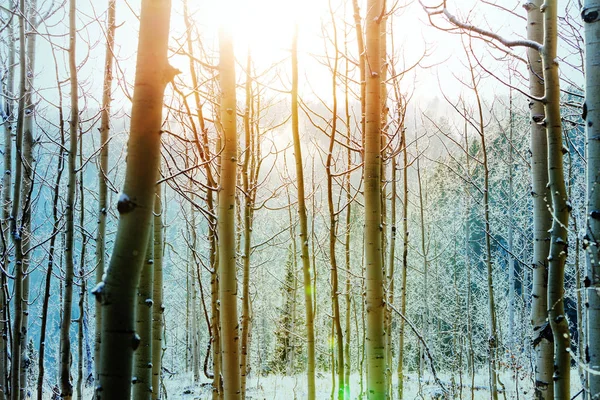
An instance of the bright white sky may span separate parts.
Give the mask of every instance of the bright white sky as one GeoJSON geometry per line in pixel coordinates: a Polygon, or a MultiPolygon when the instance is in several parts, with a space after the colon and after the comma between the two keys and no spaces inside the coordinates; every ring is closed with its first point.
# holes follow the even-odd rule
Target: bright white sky
{"type": "MultiPolygon", "coordinates": [[[[316,61],[316,57],[325,55],[323,29],[331,30],[328,0],[187,0],[195,23],[201,33],[204,47],[216,53],[217,46],[216,35],[219,24],[229,24],[233,29],[237,60],[244,65],[247,52],[250,47],[258,71],[289,57],[294,25],[298,23],[301,80],[310,81],[310,88],[303,89],[324,91],[318,95],[326,100],[330,94],[330,71],[316,61]]],[[[464,56],[459,37],[432,28],[418,2],[414,1],[393,16],[394,52],[399,63],[397,70],[402,68],[402,58],[405,65],[411,65],[428,48],[431,54],[422,65],[445,64],[426,70],[420,70],[415,75],[406,77],[403,86],[407,92],[416,88],[415,98],[425,102],[439,94],[438,75],[447,93],[460,92],[460,85],[452,75],[464,75],[463,61],[464,56]]],[[[80,26],[87,25],[87,31],[79,35],[78,60],[89,59],[80,72],[85,91],[99,99],[102,81],[105,39],[103,33],[106,1],[79,0],[80,26]],[[100,22],[92,22],[96,17],[100,22]]],[[[138,25],[136,14],[141,0],[117,1],[117,30],[115,54],[119,60],[119,69],[126,82],[133,82],[138,25]]],[[[477,3],[476,11],[469,15],[470,20],[478,25],[508,34],[524,31],[524,22],[474,0],[448,0],[448,7],[464,19],[477,3]]],[[[43,94],[51,99],[56,95],[52,87],[56,81],[50,48],[46,40],[38,39],[38,82],[48,88],[43,94]]],[[[343,0],[330,0],[337,17],[338,38],[340,46],[344,46],[343,29],[350,30],[346,44],[356,58],[356,42],[350,0],[344,10],[343,0]],[[349,26],[342,23],[344,12],[349,26]]],[[[49,24],[51,33],[64,35],[52,40],[66,47],[66,10],[58,12],[49,24]]],[[[181,38],[183,31],[183,0],[173,0],[172,25],[172,36],[181,38]]],[[[501,4],[524,16],[520,0],[496,0],[501,4]]],[[[183,71],[187,70],[187,58],[179,56],[170,61],[183,71]]],[[[66,77],[66,53],[58,52],[59,63],[62,63],[61,78],[66,77]]],[[[507,67],[487,56],[487,64],[503,72],[507,67]]],[[[365,13],[365,0],[359,0],[363,17],[365,13]]],[[[483,45],[477,43],[478,52],[483,56],[483,45]]],[[[568,0],[559,0],[561,11],[568,0]]],[[[282,77],[282,84],[288,85],[289,77],[282,77]]],[[[429,4],[437,4],[439,0],[423,0],[429,4]]],[[[516,50],[522,56],[525,50],[516,50]]],[[[409,1],[400,0],[399,5],[409,1]]],[[[39,29],[45,33],[46,27],[39,29]]]]}

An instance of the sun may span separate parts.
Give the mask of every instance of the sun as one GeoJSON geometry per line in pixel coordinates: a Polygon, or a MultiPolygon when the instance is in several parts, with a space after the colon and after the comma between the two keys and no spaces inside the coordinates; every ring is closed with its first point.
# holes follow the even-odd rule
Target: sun
{"type": "Polygon", "coordinates": [[[229,1],[212,1],[202,2],[194,15],[195,21],[202,27],[204,32],[215,35],[219,28],[223,27],[230,30],[233,37],[236,56],[239,60],[245,59],[246,55],[250,50],[254,62],[267,66],[279,61],[289,55],[295,26],[299,27],[301,37],[300,48],[306,49],[318,44],[314,42],[314,35],[320,31],[321,16],[327,11],[327,2],[320,0],[307,0],[303,1],[293,0],[231,0],[229,1]]]}

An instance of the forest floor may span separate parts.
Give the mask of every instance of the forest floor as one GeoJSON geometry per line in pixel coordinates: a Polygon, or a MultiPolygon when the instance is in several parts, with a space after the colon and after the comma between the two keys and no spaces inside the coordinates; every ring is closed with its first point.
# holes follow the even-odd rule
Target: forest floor
{"type": "MultiPolygon", "coordinates": [[[[301,400],[306,398],[305,376],[301,375],[293,376],[270,375],[265,377],[255,377],[249,378],[246,400],[301,400]]],[[[169,399],[198,400],[211,399],[211,382],[205,378],[196,384],[191,383],[191,374],[180,374],[165,378],[165,385],[169,399]]],[[[422,380],[420,386],[417,374],[409,374],[405,376],[404,393],[404,399],[444,399],[442,390],[429,374],[422,380]]],[[[501,375],[501,381],[505,384],[506,390],[500,398],[504,400],[516,400],[532,398],[532,380],[525,376],[520,376],[517,389],[509,371],[501,375]]],[[[489,399],[490,395],[487,383],[487,374],[485,370],[476,375],[473,393],[476,400],[489,399]]],[[[331,398],[331,374],[317,373],[317,399],[324,400],[331,398]]],[[[471,399],[470,379],[463,375],[463,386],[462,391],[456,386],[453,395],[446,398],[465,399],[471,399]]],[[[350,400],[359,399],[360,387],[360,376],[354,373],[351,377],[351,387],[350,400]]],[[[572,369],[572,396],[581,389],[577,369],[572,369]]],[[[451,382],[449,377],[442,374],[440,378],[446,389],[451,390],[451,382]]],[[[396,398],[397,381],[393,380],[394,398],[396,398]]]]}

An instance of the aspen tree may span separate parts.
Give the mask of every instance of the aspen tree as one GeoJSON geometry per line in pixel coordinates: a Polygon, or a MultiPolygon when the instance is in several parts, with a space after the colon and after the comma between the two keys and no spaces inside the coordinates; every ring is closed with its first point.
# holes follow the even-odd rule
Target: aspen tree
{"type": "MultiPolygon", "coordinates": [[[[2,123],[4,132],[3,155],[3,163],[4,171],[2,181],[2,218],[0,224],[2,239],[2,245],[1,249],[2,265],[8,265],[9,259],[7,240],[9,232],[9,220],[11,213],[11,197],[13,145],[14,101],[14,80],[15,68],[9,68],[6,77],[6,82],[1,86],[4,99],[4,115],[2,123]]],[[[9,330],[8,318],[10,311],[8,299],[6,295],[7,283],[7,278],[5,274],[0,274],[0,400],[5,400],[8,396],[9,382],[8,378],[9,330]]],[[[8,65],[15,65],[14,17],[7,24],[7,59],[8,65]]]]}
{"type": "MultiPolygon", "coordinates": [[[[187,340],[186,347],[186,351],[191,351],[191,358],[186,353],[186,363],[190,360],[192,374],[194,383],[199,382],[200,376],[200,361],[198,335],[197,295],[196,282],[197,277],[196,258],[197,241],[196,228],[197,224],[196,219],[196,211],[194,203],[195,196],[193,193],[193,180],[189,179],[189,191],[192,193],[189,205],[189,221],[186,215],[187,237],[187,263],[186,270],[187,291],[186,295],[187,305],[186,316],[187,320],[186,325],[186,336],[187,340]]],[[[186,161],[186,165],[190,165],[189,149],[186,148],[185,155],[186,161]]]]}
{"type": "Polygon", "coordinates": [[[600,121],[600,2],[596,0],[586,0],[583,4],[582,18],[584,23],[585,43],[585,96],[584,115],[587,143],[587,176],[586,235],[584,244],[587,254],[587,276],[585,280],[587,284],[587,297],[589,305],[587,312],[587,329],[588,347],[586,352],[589,356],[588,365],[595,373],[589,373],[589,394],[592,399],[600,398],[600,375],[596,372],[600,370],[600,253],[599,249],[600,233],[600,174],[600,121]]]}
{"type": "MultiPolygon", "coordinates": [[[[107,183],[109,148],[111,97],[113,74],[113,51],[115,39],[116,23],[116,0],[108,0],[106,35],[107,39],[105,51],[104,71],[100,131],[100,149],[98,167],[98,229],[96,239],[96,283],[102,282],[106,261],[106,220],[108,211],[107,190],[107,183]]],[[[97,380],[100,369],[100,357],[102,322],[102,314],[100,302],[96,302],[95,333],[95,350],[94,354],[95,374],[97,380]]]]}
{"type": "Polygon", "coordinates": [[[61,228],[60,223],[59,207],[60,193],[60,185],[65,166],[65,124],[63,114],[63,103],[62,88],[59,82],[58,65],[56,61],[54,49],[52,53],[55,63],[55,75],[57,84],[58,98],[58,105],[59,127],[60,139],[58,145],[58,161],[52,196],[53,224],[49,245],[47,267],[42,310],[38,359],[37,400],[42,400],[44,394],[43,390],[44,384],[45,368],[46,329],[48,321],[48,312],[51,293],[51,283],[55,261],[56,250],[55,246],[57,237],[61,228]]]}
{"type": "Polygon", "coordinates": [[[154,390],[152,386],[152,355],[153,351],[152,342],[152,323],[153,301],[152,297],[154,268],[154,233],[152,228],[149,232],[144,265],[142,269],[139,283],[137,291],[136,312],[136,319],[135,328],[140,340],[138,349],[134,352],[133,389],[132,398],[136,400],[150,399],[154,390]]]}
{"type": "MultiPolygon", "coordinates": [[[[335,338],[337,353],[337,369],[338,387],[337,396],[338,400],[343,400],[345,393],[344,350],[343,333],[341,327],[341,322],[339,300],[338,267],[336,253],[337,231],[337,217],[334,205],[333,190],[333,174],[332,170],[334,146],[336,138],[338,117],[337,109],[338,105],[337,92],[337,81],[339,57],[338,48],[337,29],[331,3],[329,2],[330,11],[333,27],[333,41],[335,52],[333,63],[332,80],[332,96],[333,100],[331,129],[329,145],[327,153],[325,169],[327,178],[327,200],[329,215],[329,252],[331,272],[331,295],[333,314],[333,327],[335,338]]],[[[332,374],[336,369],[335,362],[332,366],[332,374]]],[[[332,391],[335,387],[335,382],[332,382],[332,391]]]]}
{"type": "Polygon", "coordinates": [[[17,115],[16,144],[15,148],[17,160],[15,164],[15,178],[13,188],[13,201],[10,219],[10,225],[11,234],[15,248],[14,301],[14,307],[11,352],[11,371],[10,394],[12,400],[19,400],[21,386],[25,382],[20,382],[21,374],[21,348],[24,342],[23,324],[24,320],[24,303],[27,298],[24,292],[25,270],[24,263],[23,230],[25,223],[27,205],[23,198],[22,186],[27,179],[22,176],[26,161],[24,156],[26,151],[24,143],[25,129],[26,85],[26,44],[25,39],[26,9],[24,0],[20,0],[18,8],[19,14],[19,95],[17,115]],[[19,219],[20,209],[23,213],[19,219]]]}
{"type": "Polygon", "coordinates": [[[237,291],[235,237],[235,205],[237,174],[237,162],[236,99],[235,62],[231,32],[222,27],[219,31],[219,65],[221,98],[220,113],[222,132],[220,181],[218,197],[219,282],[220,317],[222,341],[222,356],[223,394],[225,400],[241,398],[239,351],[238,341],[239,337],[237,303],[237,291]]]}
{"type": "MultiPolygon", "coordinates": [[[[21,360],[20,371],[20,385],[19,390],[21,399],[25,399],[27,395],[27,386],[29,361],[27,342],[29,319],[30,270],[29,272],[31,241],[31,216],[33,196],[34,174],[34,163],[33,150],[35,143],[33,136],[33,121],[35,113],[35,105],[33,101],[33,87],[35,68],[35,46],[37,34],[29,33],[26,38],[26,57],[27,63],[26,67],[27,73],[25,97],[25,105],[21,160],[23,167],[22,191],[21,198],[22,204],[21,230],[20,235],[22,242],[22,262],[21,266],[24,276],[22,283],[22,312],[20,356],[21,360]]],[[[31,30],[36,29],[38,24],[37,12],[37,1],[33,0],[29,4],[27,20],[31,30]]]]}
{"type": "MultiPolygon", "coordinates": [[[[475,356],[473,346],[473,342],[472,299],[472,276],[471,278],[472,269],[470,253],[470,243],[471,231],[470,227],[471,205],[471,195],[469,187],[469,182],[465,182],[464,186],[465,200],[465,247],[464,262],[466,266],[466,275],[467,293],[465,305],[466,307],[468,346],[468,353],[467,362],[471,379],[471,399],[474,399],[475,381],[475,356]]],[[[471,180],[471,169],[470,162],[472,157],[469,149],[468,122],[465,118],[463,131],[465,140],[465,149],[466,153],[465,162],[467,178],[471,180]]]]}
{"type": "Polygon", "coordinates": [[[247,57],[245,90],[246,100],[244,118],[245,149],[242,170],[242,174],[244,203],[243,218],[244,222],[243,269],[242,310],[242,323],[241,332],[242,336],[240,349],[241,353],[241,384],[242,398],[245,398],[247,376],[249,368],[248,363],[249,340],[251,323],[250,318],[250,295],[249,291],[250,269],[251,243],[253,210],[250,175],[250,161],[253,151],[252,131],[250,126],[252,94],[252,80],[251,76],[252,60],[250,50],[247,57]]]}
{"type": "Polygon", "coordinates": [[[548,317],[552,329],[554,341],[554,371],[553,376],[555,400],[565,400],[570,399],[570,335],[564,307],[564,276],[568,247],[567,240],[570,209],[571,205],[567,197],[563,166],[563,144],[562,125],[560,107],[560,84],[557,57],[557,46],[558,38],[557,17],[558,7],[557,0],[545,0],[542,10],[544,23],[544,39],[541,51],[545,86],[544,95],[545,110],[546,114],[545,123],[547,129],[548,147],[548,173],[549,187],[552,199],[552,220],[550,250],[548,258],[549,271],[548,276],[548,317]]]}
{"type": "Polygon", "coordinates": [[[153,227],[154,277],[152,297],[153,301],[152,316],[152,400],[156,400],[160,399],[160,393],[161,373],[163,349],[163,316],[164,312],[163,297],[163,217],[162,188],[160,184],[156,186],[154,208],[153,227]]]}
{"type": "MultiPolygon", "coordinates": [[[[416,165],[418,192],[419,208],[420,233],[420,249],[423,259],[423,283],[422,290],[429,290],[430,261],[429,256],[429,245],[428,228],[425,223],[425,208],[423,182],[421,168],[421,158],[417,139],[415,142],[417,156],[416,161],[416,165]]],[[[421,314],[423,337],[426,342],[430,339],[430,332],[431,318],[429,297],[425,295],[424,302],[424,307],[423,316],[421,314]]],[[[419,365],[418,367],[420,379],[423,379],[424,365],[425,358],[423,345],[419,345],[419,365]]]]}
{"type": "MultiPolygon", "coordinates": [[[[548,155],[546,130],[543,123],[545,116],[544,105],[541,101],[530,100],[530,141],[533,208],[533,255],[532,259],[533,277],[531,300],[531,319],[534,333],[533,346],[535,353],[535,393],[538,399],[545,400],[553,398],[552,374],[553,370],[553,350],[551,328],[547,318],[548,257],[550,246],[550,231],[552,220],[551,210],[552,200],[548,185],[548,155]]],[[[543,0],[528,0],[524,5],[527,15],[527,39],[541,43],[543,39],[543,27],[542,14],[540,8],[543,0]]],[[[542,97],[544,93],[543,73],[540,52],[535,49],[528,49],[529,71],[529,93],[536,97],[542,97]]]]}
{"type": "Polygon", "coordinates": [[[362,25],[358,0],[352,0],[353,8],[353,14],[357,40],[357,47],[359,58],[358,64],[359,66],[360,90],[361,118],[360,122],[361,124],[361,134],[363,147],[364,149],[364,140],[366,129],[366,119],[365,115],[366,99],[366,64],[365,41],[362,25]]]}
{"type": "Polygon", "coordinates": [[[309,239],[305,199],[303,162],[299,130],[298,105],[298,58],[297,51],[298,27],[296,26],[294,30],[294,35],[292,45],[292,85],[291,96],[292,132],[296,172],[296,177],[298,205],[298,211],[300,226],[300,230],[301,256],[303,268],[303,279],[306,311],[307,359],[307,395],[309,400],[315,400],[315,346],[314,323],[313,295],[314,289],[311,278],[311,265],[309,255],[309,239]]]}
{"type": "Polygon", "coordinates": [[[346,387],[345,394],[349,399],[351,394],[350,389],[351,360],[350,356],[351,322],[351,303],[352,299],[351,294],[352,289],[351,284],[351,214],[352,210],[351,175],[352,158],[351,143],[352,130],[351,129],[351,119],[349,99],[349,63],[346,57],[345,64],[345,74],[344,78],[345,94],[345,105],[346,135],[346,165],[347,171],[344,178],[346,197],[345,234],[344,249],[346,270],[345,275],[345,328],[344,332],[345,336],[344,355],[345,367],[345,379],[346,387]]]}
{"type": "Polygon", "coordinates": [[[193,90],[194,101],[196,105],[196,117],[198,121],[198,130],[195,124],[191,124],[195,145],[203,163],[208,185],[206,196],[206,203],[208,214],[208,240],[210,244],[210,251],[209,256],[211,275],[211,307],[210,328],[213,371],[213,399],[217,400],[221,395],[221,369],[219,316],[218,297],[218,252],[216,238],[216,231],[217,227],[213,190],[217,183],[212,172],[210,160],[210,152],[207,131],[203,115],[203,110],[198,88],[198,80],[196,70],[194,66],[193,47],[191,22],[188,11],[188,3],[184,0],[184,21],[186,28],[186,38],[187,50],[190,55],[189,60],[189,67],[193,90]]]}
{"type": "MultiPolygon", "coordinates": [[[[254,215],[259,175],[262,162],[259,122],[261,118],[260,112],[261,104],[260,89],[254,94],[253,85],[254,79],[252,78],[253,60],[249,50],[246,65],[246,80],[245,84],[246,100],[244,119],[244,155],[242,167],[241,184],[243,192],[243,248],[241,252],[243,256],[242,321],[241,362],[242,394],[245,398],[247,376],[250,370],[249,356],[250,352],[251,334],[253,326],[252,307],[252,299],[250,291],[250,276],[251,256],[253,251],[252,244],[252,236],[254,221],[254,215]]],[[[294,352],[292,352],[292,359],[291,366],[293,366],[293,360],[294,352]]],[[[293,301],[294,312],[296,305],[293,301]]]]}
{"type": "Polygon", "coordinates": [[[67,169],[68,173],[65,237],[65,276],[61,326],[60,331],[60,355],[59,376],[61,397],[68,400],[73,397],[73,386],[71,379],[70,367],[71,363],[70,334],[74,272],[74,220],[76,177],[76,165],[79,119],[79,108],[78,103],[79,99],[77,75],[76,54],[76,35],[77,28],[76,24],[77,0],[70,0],[69,5],[69,64],[71,113],[69,129],[69,140],[67,169]]]}
{"type": "MultiPolygon", "coordinates": [[[[402,189],[403,196],[402,205],[403,233],[402,273],[400,306],[402,315],[406,315],[406,300],[408,263],[408,246],[409,242],[408,237],[409,233],[408,226],[408,175],[407,175],[409,163],[408,162],[406,135],[405,129],[401,129],[402,161],[403,159],[402,170],[403,168],[402,189]]],[[[397,375],[398,377],[398,398],[402,400],[404,392],[404,384],[403,386],[404,376],[403,369],[404,361],[405,320],[401,317],[399,332],[398,357],[397,375]]],[[[397,101],[400,105],[400,99],[397,95],[397,101]]]]}
{"type": "MultiPolygon", "coordinates": [[[[80,252],[79,278],[80,280],[78,308],[79,313],[78,324],[77,350],[78,354],[76,392],[76,399],[81,400],[83,395],[83,367],[84,361],[83,350],[85,314],[85,303],[87,287],[85,268],[86,262],[86,252],[88,237],[85,229],[81,229],[82,233],[82,240],[80,252]]],[[[85,225],[85,203],[84,180],[84,173],[81,173],[78,186],[79,190],[80,213],[79,214],[79,226],[83,228],[85,225]]],[[[79,142],[79,168],[82,172],[84,167],[83,156],[83,144],[82,135],[80,135],[79,142]]]]}
{"type": "Polygon", "coordinates": [[[490,206],[489,193],[490,189],[489,176],[490,175],[488,157],[488,150],[486,142],[485,123],[483,115],[483,107],[478,88],[478,80],[475,75],[474,66],[468,51],[465,46],[465,53],[468,60],[472,88],[476,99],[477,109],[477,115],[474,119],[474,123],[478,134],[480,138],[482,158],[481,163],[484,175],[483,200],[485,232],[485,261],[487,272],[487,282],[489,317],[489,339],[488,337],[490,386],[491,396],[494,400],[498,398],[497,378],[499,337],[498,334],[493,275],[493,270],[491,244],[490,211],[490,206]]]}
{"type": "Polygon", "coordinates": [[[130,399],[133,352],[139,345],[139,338],[134,330],[134,317],[136,290],[145,255],[152,218],[158,168],[160,159],[160,142],[163,98],[165,87],[179,71],[168,65],[167,57],[171,4],[170,0],[142,0],[141,6],[139,38],[128,150],[127,166],[123,191],[120,196],[117,208],[120,216],[112,257],[104,279],[94,290],[97,300],[101,302],[103,323],[102,329],[100,383],[96,387],[96,395],[98,400],[107,399],[113,400],[130,399]]]}
{"type": "Polygon", "coordinates": [[[365,138],[364,175],[365,224],[364,231],[366,275],[366,305],[367,323],[366,342],[367,364],[367,390],[369,399],[383,399],[387,397],[386,381],[384,315],[385,309],[383,287],[383,259],[381,237],[382,226],[381,209],[381,144],[382,140],[381,119],[381,59],[380,48],[381,34],[380,27],[383,11],[383,5],[381,0],[368,0],[367,5],[366,30],[366,94],[365,115],[366,119],[365,138]]]}

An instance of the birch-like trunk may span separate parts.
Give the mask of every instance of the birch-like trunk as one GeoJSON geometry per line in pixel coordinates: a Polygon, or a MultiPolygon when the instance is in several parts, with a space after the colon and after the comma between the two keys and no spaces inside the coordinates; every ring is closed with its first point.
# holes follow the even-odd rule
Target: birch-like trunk
{"type": "Polygon", "coordinates": [[[24,316],[24,279],[25,279],[22,229],[23,229],[25,213],[21,214],[25,210],[22,193],[23,182],[27,179],[23,178],[23,170],[25,166],[24,147],[25,114],[26,102],[26,50],[25,39],[26,9],[24,0],[19,0],[19,41],[20,45],[19,54],[19,98],[17,114],[16,147],[15,179],[13,189],[13,201],[10,222],[10,228],[15,250],[14,287],[14,307],[11,352],[11,378],[10,391],[12,400],[20,400],[20,387],[24,382],[20,382],[21,374],[21,352],[24,316]]]}
{"type": "MultiPolygon", "coordinates": [[[[408,170],[408,159],[406,141],[406,132],[402,128],[401,133],[403,164],[403,184],[402,188],[403,196],[402,207],[403,229],[403,242],[402,265],[402,272],[400,307],[402,315],[406,315],[407,297],[406,291],[407,287],[408,259],[409,232],[408,227],[408,178],[407,174],[408,170]]],[[[405,321],[402,317],[399,322],[398,357],[397,375],[398,377],[398,398],[402,400],[404,391],[404,375],[403,371],[405,331],[405,321]]]]}
{"type": "Polygon", "coordinates": [[[128,150],[127,166],[124,187],[117,207],[120,217],[114,248],[109,267],[103,280],[94,290],[97,299],[102,305],[102,332],[100,381],[96,388],[97,399],[124,400],[130,398],[131,389],[133,353],[140,343],[134,328],[134,316],[136,293],[150,232],[160,154],[163,95],[166,86],[178,71],[169,65],[167,58],[171,5],[169,0],[158,1],[142,0],[141,6],[139,38],[128,150]]]}
{"type": "Polygon", "coordinates": [[[570,334],[564,308],[564,277],[568,246],[567,242],[570,206],[566,189],[563,166],[563,144],[562,125],[560,109],[560,97],[559,74],[557,56],[557,46],[558,38],[557,17],[558,7],[557,0],[546,0],[543,5],[544,37],[542,52],[543,75],[545,84],[545,89],[544,93],[548,147],[548,173],[549,187],[552,199],[552,223],[550,241],[548,284],[547,294],[548,298],[548,317],[552,330],[554,342],[554,373],[552,378],[554,383],[554,400],[570,400],[570,334]]]}
{"type": "MultiPolygon", "coordinates": [[[[9,68],[5,81],[2,86],[2,92],[4,96],[4,109],[6,114],[2,122],[4,131],[3,156],[3,165],[4,169],[2,181],[2,207],[1,232],[2,236],[1,249],[2,265],[8,265],[9,261],[8,239],[11,204],[12,167],[13,149],[12,139],[14,118],[14,90],[15,68],[9,68]]],[[[9,337],[8,332],[9,328],[8,317],[10,313],[7,291],[7,278],[5,274],[0,274],[0,400],[4,400],[8,395],[9,337]]],[[[7,59],[8,65],[15,65],[14,18],[8,22],[7,30],[7,59]]]]}
{"type": "Polygon", "coordinates": [[[152,299],[153,299],[152,322],[152,400],[156,400],[160,399],[161,370],[162,365],[163,345],[163,316],[164,312],[163,297],[163,220],[162,190],[161,185],[157,185],[154,206],[153,228],[154,276],[152,299]]]}
{"type": "Polygon", "coordinates": [[[241,398],[241,382],[239,358],[239,337],[237,303],[237,295],[235,225],[235,202],[237,175],[237,164],[236,99],[235,62],[231,32],[221,28],[219,32],[219,64],[221,99],[220,112],[222,131],[220,190],[218,196],[218,229],[219,251],[219,288],[222,358],[223,392],[225,400],[241,398]]]}
{"type": "Polygon", "coordinates": [[[253,145],[251,124],[252,92],[252,79],[251,75],[252,61],[251,56],[249,51],[246,66],[246,80],[245,87],[246,99],[244,119],[245,146],[242,173],[244,205],[243,214],[244,225],[243,238],[243,275],[242,298],[241,354],[241,382],[242,398],[245,398],[247,376],[249,371],[248,359],[250,330],[251,326],[250,303],[250,267],[253,214],[253,206],[252,193],[254,184],[251,180],[250,165],[250,161],[254,150],[253,145]]]}
{"type": "MultiPolygon", "coordinates": [[[[107,11],[107,39],[105,53],[104,76],[102,99],[100,134],[100,143],[101,147],[99,155],[98,172],[98,229],[96,239],[96,283],[102,282],[106,261],[106,221],[108,209],[107,188],[109,152],[110,117],[111,98],[113,76],[112,72],[113,68],[113,51],[115,38],[116,24],[116,0],[109,0],[107,11]]],[[[102,322],[102,315],[100,302],[96,302],[94,364],[95,362],[95,380],[98,380],[98,376],[100,369],[100,357],[102,322]]]]}
{"type": "Polygon", "coordinates": [[[66,204],[65,249],[65,266],[64,289],[60,335],[60,353],[59,376],[61,398],[69,400],[73,397],[73,387],[70,370],[71,363],[70,334],[74,273],[74,220],[76,177],[77,163],[76,165],[79,119],[77,70],[76,59],[76,40],[77,28],[76,24],[77,0],[69,0],[69,65],[70,85],[71,115],[69,128],[70,134],[67,168],[68,172],[67,200],[66,204]]]}
{"type": "Polygon", "coordinates": [[[387,397],[386,380],[384,316],[385,311],[383,283],[384,279],[382,246],[381,179],[381,144],[382,140],[381,121],[381,67],[382,61],[380,44],[381,38],[380,24],[383,4],[381,0],[368,0],[367,5],[366,30],[366,62],[367,66],[365,115],[366,119],[365,138],[364,180],[365,222],[364,232],[366,275],[366,302],[367,324],[366,340],[367,366],[367,387],[368,399],[383,399],[387,397]]]}
{"type": "MultiPolygon", "coordinates": [[[[65,154],[65,124],[63,114],[63,110],[62,89],[60,84],[57,85],[58,99],[58,109],[60,141],[58,145],[58,163],[56,173],[56,178],[54,182],[52,206],[53,214],[53,226],[49,246],[45,285],[41,321],[39,345],[38,371],[37,390],[37,400],[42,400],[44,394],[43,389],[45,382],[44,378],[45,374],[45,362],[46,330],[48,319],[48,313],[51,294],[51,287],[56,251],[55,245],[58,234],[61,228],[59,211],[60,191],[60,185],[65,165],[64,152],[65,154]]],[[[56,81],[59,82],[58,68],[55,66],[56,81]]]]}
{"type": "Polygon", "coordinates": [[[152,381],[152,357],[153,353],[152,338],[152,323],[153,301],[152,296],[154,284],[154,233],[152,228],[149,232],[144,266],[143,266],[137,291],[136,312],[136,319],[135,328],[140,340],[138,349],[134,352],[133,387],[133,393],[132,398],[136,400],[145,400],[151,398],[153,392],[152,381]]]}
{"type": "Polygon", "coordinates": [[[306,209],[304,183],[304,175],[302,153],[299,131],[298,104],[298,66],[297,45],[298,33],[296,26],[292,46],[292,86],[291,97],[292,105],[291,109],[292,117],[292,132],[294,147],[294,155],[295,159],[298,206],[300,229],[301,256],[303,267],[303,279],[305,299],[306,315],[307,371],[307,392],[308,400],[315,400],[316,396],[315,379],[315,345],[314,322],[313,295],[314,289],[311,278],[311,264],[309,256],[309,239],[306,209]]]}
{"type": "MultiPolygon", "coordinates": [[[[587,219],[586,228],[587,276],[586,280],[589,284],[586,291],[589,306],[587,310],[588,366],[595,371],[600,371],[600,0],[585,0],[583,7],[582,16],[584,24],[585,40],[585,91],[586,95],[584,113],[587,144],[587,202],[586,213],[587,219]]],[[[600,376],[597,372],[588,374],[590,399],[600,398],[600,376]]]]}
{"type": "MultiPolygon", "coordinates": [[[[545,118],[544,106],[542,102],[532,101],[530,105],[530,134],[531,166],[533,209],[533,231],[534,235],[532,265],[533,270],[532,277],[531,319],[534,334],[533,345],[535,353],[535,399],[546,400],[553,398],[552,374],[553,370],[553,351],[551,327],[548,322],[547,317],[548,257],[550,246],[550,229],[552,222],[551,208],[552,200],[548,186],[548,155],[546,130],[543,122],[545,118]]],[[[524,6],[527,12],[527,38],[539,43],[543,42],[543,23],[540,8],[543,0],[528,0],[524,6]]],[[[540,53],[534,49],[528,49],[529,69],[529,91],[532,96],[542,97],[544,93],[543,71],[540,53]]]]}
{"type": "MultiPolygon", "coordinates": [[[[333,103],[332,108],[332,117],[330,138],[325,167],[327,180],[327,200],[329,215],[329,252],[331,272],[331,296],[333,316],[332,324],[333,334],[335,337],[335,351],[332,352],[333,355],[337,350],[337,369],[336,368],[335,356],[333,356],[332,374],[337,370],[338,388],[337,395],[338,400],[343,400],[345,393],[344,354],[344,350],[343,333],[341,327],[341,321],[339,301],[339,287],[338,266],[336,253],[337,233],[337,217],[334,204],[333,189],[333,174],[332,170],[334,145],[336,139],[338,116],[337,109],[338,105],[337,94],[337,80],[339,56],[338,55],[338,47],[337,30],[332,10],[331,13],[333,28],[333,38],[335,53],[333,64],[332,79],[331,83],[333,103]]],[[[332,387],[335,388],[335,382],[332,382],[332,387]]]]}

